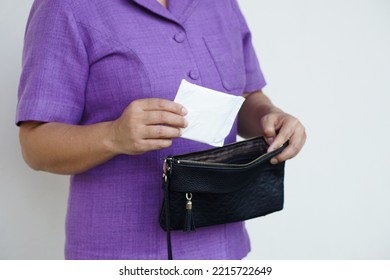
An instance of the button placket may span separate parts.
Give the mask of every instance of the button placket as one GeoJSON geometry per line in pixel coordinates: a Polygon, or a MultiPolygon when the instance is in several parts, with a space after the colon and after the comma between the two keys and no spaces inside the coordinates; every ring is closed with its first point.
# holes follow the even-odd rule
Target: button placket
{"type": "Polygon", "coordinates": [[[184,48],[184,50],[190,58],[191,62],[190,68],[188,69],[187,73],[187,77],[188,77],[192,80],[197,83],[199,83],[200,76],[199,72],[197,68],[197,65],[195,61],[189,45],[188,44],[187,35],[185,31],[181,30],[179,30],[173,35],[173,39],[176,43],[181,44],[184,48]]]}

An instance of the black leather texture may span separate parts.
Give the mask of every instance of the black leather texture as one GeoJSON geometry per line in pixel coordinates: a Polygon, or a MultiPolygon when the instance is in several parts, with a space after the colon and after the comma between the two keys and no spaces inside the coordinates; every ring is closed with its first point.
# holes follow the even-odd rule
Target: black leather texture
{"type": "Polygon", "coordinates": [[[166,159],[165,173],[166,177],[163,182],[164,191],[167,192],[160,213],[160,226],[167,231],[167,213],[169,217],[169,230],[183,230],[186,214],[186,194],[192,194],[192,216],[195,228],[246,220],[272,213],[283,209],[284,197],[284,162],[274,165],[270,164],[270,159],[283,150],[288,143],[273,152],[267,153],[268,145],[262,136],[255,138],[208,150],[184,155],[173,156],[166,159]],[[166,213],[168,204],[170,212],[166,213]]]}

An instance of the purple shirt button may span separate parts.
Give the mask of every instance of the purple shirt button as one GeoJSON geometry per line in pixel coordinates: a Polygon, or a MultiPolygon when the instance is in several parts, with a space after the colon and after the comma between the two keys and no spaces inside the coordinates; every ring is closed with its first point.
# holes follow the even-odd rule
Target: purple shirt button
{"type": "Polygon", "coordinates": [[[185,33],[183,32],[178,32],[180,33],[176,33],[174,36],[174,40],[178,43],[180,43],[184,42],[184,41],[186,37],[185,33]]]}
{"type": "Polygon", "coordinates": [[[194,70],[191,70],[189,73],[189,77],[194,80],[195,80],[199,79],[199,75],[198,71],[194,70]]]}

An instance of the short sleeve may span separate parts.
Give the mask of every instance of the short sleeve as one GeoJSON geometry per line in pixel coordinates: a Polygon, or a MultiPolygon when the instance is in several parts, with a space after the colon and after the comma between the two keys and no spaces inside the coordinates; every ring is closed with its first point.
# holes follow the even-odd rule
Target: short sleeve
{"type": "Polygon", "coordinates": [[[262,89],[266,84],[264,76],[260,67],[259,62],[252,44],[252,39],[250,30],[236,0],[231,0],[234,11],[238,19],[240,26],[243,38],[243,45],[245,65],[246,77],[246,84],[243,92],[250,93],[262,89]]]}
{"type": "Polygon", "coordinates": [[[85,99],[85,90],[88,78],[89,68],[87,53],[78,30],[78,27],[68,0],[36,0],[33,5],[27,25],[24,43],[21,74],[18,93],[18,103],[16,111],[16,121],[18,125],[24,121],[60,122],[71,124],[78,124],[82,117],[85,99]]]}

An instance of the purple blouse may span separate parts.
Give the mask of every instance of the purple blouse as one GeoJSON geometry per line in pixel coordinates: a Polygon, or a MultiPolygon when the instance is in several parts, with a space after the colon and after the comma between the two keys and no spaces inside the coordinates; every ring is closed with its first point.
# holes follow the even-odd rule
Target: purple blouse
{"type": "MultiPolygon", "coordinates": [[[[261,89],[265,84],[251,41],[250,32],[235,0],[169,0],[169,9],[165,9],[155,0],[36,0],[33,5],[27,27],[23,57],[23,68],[20,84],[16,123],[31,120],[47,122],[59,122],[77,125],[84,125],[113,120],[119,117],[128,104],[137,99],[155,97],[173,100],[182,79],[206,87],[236,95],[261,89]]],[[[211,148],[205,144],[183,139],[175,139],[170,148],[135,156],[121,155],[84,173],[72,176],[67,210],[65,259],[167,259],[166,234],[159,226],[158,219],[163,196],[161,182],[163,157],[172,154],[176,154],[211,148]]],[[[173,254],[175,259],[241,259],[250,251],[250,242],[243,222],[204,228],[199,228],[195,233],[173,232],[172,237],[173,254]]],[[[236,138],[236,123],[225,142],[234,142],[236,138]]]]}

